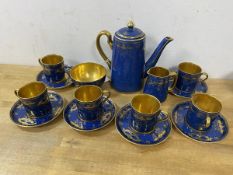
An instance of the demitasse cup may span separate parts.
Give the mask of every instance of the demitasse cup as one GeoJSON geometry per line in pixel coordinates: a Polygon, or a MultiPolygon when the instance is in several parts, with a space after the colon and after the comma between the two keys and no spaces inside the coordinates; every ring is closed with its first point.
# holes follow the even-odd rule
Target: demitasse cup
{"type": "Polygon", "coordinates": [[[158,121],[158,117],[161,111],[160,108],[160,101],[155,97],[151,95],[147,94],[141,94],[134,96],[131,102],[132,112],[132,117],[131,124],[133,128],[137,131],[142,132],[148,132],[153,130],[157,121],[158,121]]]}
{"type": "Polygon", "coordinates": [[[178,67],[178,77],[177,81],[176,86],[175,88],[179,90],[187,93],[191,93],[191,94],[195,92],[195,90],[196,86],[199,81],[206,81],[204,80],[208,79],[208,74],[202,71],[201,67],[193,63],[189,62],[182,62],[184,63],[180,63],[178,67]],[[201,77],[203,74],[204,76],[204,78],[202,80],[201,77]]]}
{"type": "Polygon", "coordinates": [[[80,117],[85,120],[95,120],[101,115],[102,111],[102,105],[110,96],[110,92],[106,90],[102,90],[100,87],[93,85],[84,85],[79,87],[78,87],[74,94],[76,101],[76,103],[80,113],[81,113],[80,117]],[[103,95],[106,94],[106,96],[103,95]]]}
{"type": "Polygon", "coordinates": [[[35,116],[36,117],[43,117],[43,116],[52,112],[52,108],[51,104],[49,100],[49,96],[48,95],[46,85],[41,82],[31,82],[21,87],[20,89],[16,90],[15,89],[15,94],[19,99],[24,106],[27,112],[29,113],[33,113],[35,116]]]}
{"type": "Polygon", "coordinates": [[[187,113],[186,120],[189,126],[195,129],[200,131],[204,131],[208,129],[211,125],[211,123],[216,117],[220,112],[222,108],[221,102],[214,97],[210,95],[202,93],[197,93],[193,95],[191,99],[191,104],[189,109],[187,113]]]}
{"type": "Polygon", "coordinates": [[[62,56],[53,54],[52,55],[48,55],[44,57],[39,59],[39,62],[43,68],[43,71],[45,76],[47,80],[47,81],[52,82],[59,82],[63,80],[64,80],[65,76],[64,61],[62,56]]]}
{"type": "Polygon", "coordinates": [[[101,65],[96,63],[88,62],[87,63],[83,63],[73,66],[70,71],[69,74],[75,86],[86,85],[93,85],[102,86],[105,80],[106,76],[106,69],[101,65]]]}
{"type": "Polygon", "coordinates": [[[171,91],[174,87],[176,83],[177,79],[177,74],[174,72],[169,72],[169,70],[165,68],[161,67],[154,67],[150,69],[149,69],[147,73],[148,75],[144,88],[143,92],[147,94],[149,94],[155,96],[160,102],[164,102],[166,100],[168,93],[168,91],[171,91]],[[172,81],[172,83],[170,86],[170,81],[172,81]]]}

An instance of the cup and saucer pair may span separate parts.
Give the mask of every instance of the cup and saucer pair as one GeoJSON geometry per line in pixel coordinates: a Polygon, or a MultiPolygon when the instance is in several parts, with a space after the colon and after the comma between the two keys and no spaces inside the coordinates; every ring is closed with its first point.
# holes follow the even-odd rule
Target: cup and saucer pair
{"type": "Polygon", "coordinates": [[[186,98],[191,98],[192,94],[195,93],[205,93],[208,91],[208,87],[205,81],[206,80],[208,79],[208,74],[204,72],[202,72],[202,70],[200,66],[190,62],[183,62],[179,64],[178,67],[174,67],[174,68],[170,70],[177,72],[178,77],[175,84],[176,84],[174,88],[172,89],[171,93],[176,96],[186,98]]]}
{"type": "Polygon", "coordinates": [[[192,97],[191,101],[182,102],[174,107],[171,118],[173,123],[177,130],[187,137],[196,141],[205,142],[216,142],[221,140],[225,138],[228,133],[229,127],[228,129],[228,124],[226,120],[220,112],[222,107],[220,102],[214,97],[207,94],[199,93],[195,93],[192,97]]]}
{"type": "Polygon", "coordinates": [[[116,106],[115,106],[110,98],[110,92],[108,91],[102,90],[99,86],[93,85],[85,85],[78,87],[74,94],[75,98],[65,107],[63,116],[66,123],[72,128],[79,131],[94,131],[102,128],[107,126],[114,119],[116,111],[116,106]],[[106,93],[108,95],[103,95],[106,93]]]}
{"type": "Polygon", "coordinates": [[[37,81],[40,81],[44,83],[48,88],[53,89],[61,89],[65,88],[69,86],[73,83],[69,75],[69,72],[72,67],[67,65],[64,65],[64,60],[62,56],[53,54],[52,55],[48,55],[44,57],[39,59],[39,62],[43,69],[41,72],[39,72],[36,78],[37,81]]]}
{"type": "Polygon", "coordinates": [[[116,127],[120,135],[125,139],[131,143],[139,145],[156,145],[161,143],[165,141],[171,133],[172,127],[170,120],[167,114],[160,110],[160,102],[154,97],[148,94],[140,94],[142,95],[137,95],[132,99],[131,104],[128,104],[121,108],[119,112],[117,113],[115,121],[116,127]]]}
{"type": "Polygon", "coordinates": [[[46,87],[43,83],[39,82],[33,82],[24,86],[18,90],[15,90],[15,93],[19,99],[12,107],[10,111],[10,119],[17,125],[21,127],[36,127],[44,125],[52,121],[56,118],[62,113],[64,106],[64,101],[62,97],[57,93],[52,91],[47,91],[46,87]]]}

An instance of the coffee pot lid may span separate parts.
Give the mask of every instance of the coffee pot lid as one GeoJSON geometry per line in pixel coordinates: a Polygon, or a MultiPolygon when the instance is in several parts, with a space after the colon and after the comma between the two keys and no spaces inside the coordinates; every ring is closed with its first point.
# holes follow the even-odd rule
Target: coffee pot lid
{"type": "Polygon", "coordinates": [[[143,32],[139,29],[135,27],[134,28],[134,24],[133,21],[129,21],[127,25],[127,27],[122,28],[115,33],[117,34],[115,34],[117,38],[124,40],[136,40],[144,38],[145,36],[144,32],[143,32]]]}

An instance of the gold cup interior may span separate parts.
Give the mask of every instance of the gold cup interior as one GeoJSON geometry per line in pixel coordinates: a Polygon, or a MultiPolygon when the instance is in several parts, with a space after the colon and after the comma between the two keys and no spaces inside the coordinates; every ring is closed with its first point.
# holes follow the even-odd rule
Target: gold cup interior
{"type": "Polygon", "coordinates": [[[180,64],[179,64],[178,68],[183,72],[190,74],[197,74],[202,72],[202,71],[201,67],[193,63],[189,62],[184,62],[180,64]]]}
{"type": "Polygon", "coordinates": [[[214,97],[207,94],[205,94],[197,93],[192,96],[192,101],[193,105],[197,107],[199,109],[205,112],[210,113],[219,113],[221,111],[222,107],[221,102],[214,97]]]}
{"type": "Polygon", "coordinates": [[[46,92],[46,87],[43,83],[39,82],[32,82],[28,84],[27,84],[20,88],[18,92],[18,96],[21,98],[32,98],[38,96],[44,92],[45,90],[46,92]]]}
{"type": "Polygon", "coordinates": [[[96,81],[106,76],[106,69],[102,65],[94,63],[83,63],[78,65],[77,65],[72,68],[70,72],[70,76],[76,81],[83,82],[91,82],[96,81]]]}
{"type": "Polygon", "coordinates": [[[153,114],[160,110],[160,104],[159,100],[152,96],[147,94],[140,94],[142,95],[137,95],[132,99],[131,104],[134,109],[135,110],[140,113],[147,114],[153,114]]]}
{"type": "Polygon", "coordinates": [[[78,101],[83,102],[91,102],[95,101],[101,97],[102,95],[102,90],[97,86],[89,85],[85,85],[80,87],[75,91],[75,97],[78,101]]]}
{"type": "Polygon", "coordinates": [[[54,65],[58,64],[62,62],[63,62],[63,57],[59,55],[54,55],[56,54],[52,55],[48,55],[42,58],[41,61],[43,64],[54,65]]]}
{"type": "Polygon", "coordinates": [[[149,74],[159,77],[165,77],[169,75],[169,71],[166,69],[162,67],[154,67],[152,68],[148,71],[148,75],[149,74]]]}

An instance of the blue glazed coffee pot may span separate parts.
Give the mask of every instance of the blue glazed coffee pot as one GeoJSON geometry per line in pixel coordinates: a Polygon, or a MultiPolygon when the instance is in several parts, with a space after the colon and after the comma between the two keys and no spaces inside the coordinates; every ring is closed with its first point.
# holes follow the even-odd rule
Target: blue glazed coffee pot
{"type": "Polygon", "coordinates": [[[108,66],[111,70],[111,84],[113,88],[119,91],[124,92],[132,92],[137,91],[141,89],[143,84],[143,78],[147,75],[146,72],[152,67],[156,64],[163,50],[167,44],[173,40],[171,37],[165,37],[160,43],[146,63],[145,62],[145,55],[144,51],[145,43],[145,33],[139,29],[135,27],[133,22],[129,21],[127,27],[122,28],[116,32],[112,40],[111,33],[105,30],[101,31],[98,35],[96,39],[96,45],[99,52],[108,66]],[[104,34],[107,38],[107,41],[109,45],[113,52],[112,55],[112,61],[110,61],[104,52],[100,44],[100,39],[104,34]]]}

